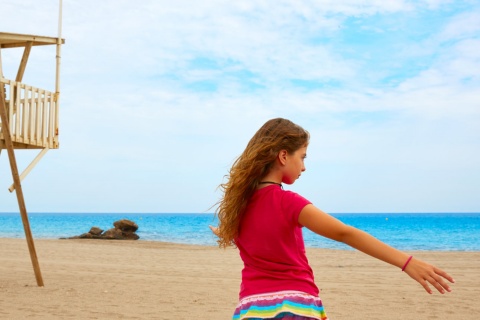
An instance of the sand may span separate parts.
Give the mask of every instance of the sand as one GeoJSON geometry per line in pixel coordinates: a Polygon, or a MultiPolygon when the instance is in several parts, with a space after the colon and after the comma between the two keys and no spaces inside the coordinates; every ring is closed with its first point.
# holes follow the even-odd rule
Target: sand
{"type": "MultiPolygon", "coordinates": [[[[238,289],[240,281],[241,262],[235,249],[222,250],[215,247],[196,246],[144,241],[63,240],[34,240],[45,287],[37,286],[25,239],[12,239],[0,238],[0,319],[190,319],[219,320],[230,319],[238,298],[238,289]]],[[[359,252],[318,249],[307,249],[307,255],[314,270],[318,286],[322,289],[321,297],[331,320],[354,319],[384,320],[407,319],[450,319],[475,320],[480,319],[480,252],[412,252],[415,256],[426,260],[450,272],[456,280],[453,293],[428,295],[422,287],[398,269],[371,258],[359,252]]]]}

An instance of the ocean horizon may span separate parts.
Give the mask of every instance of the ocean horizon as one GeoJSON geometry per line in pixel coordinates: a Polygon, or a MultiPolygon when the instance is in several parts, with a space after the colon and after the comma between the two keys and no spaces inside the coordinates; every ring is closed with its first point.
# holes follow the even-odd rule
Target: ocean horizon
{"type": "MultiPolygon", "coordinates": [[[[347,224],[362,229],[390,245],[401,250],[448,251],[480,251],[480,213],[334,213],[332,215],[347,224]]],[[[55,239],[73,237],[87,232],[94,226],[106,230],[113,228],[113,223],[118,220],[127,219],[134,221],[139,227],[137,233],[140,237],[140,241],[157,241],[198,245],[216,246],[216,238],[209,229],[207,225],[216,225],[217,221],[213,213],[59,213],[33,212],[28,214],[30,226],[34,239],[55,239]]],[[[0,238],[25,238],[22,221],[19,212],[0,213],[0,238]]],[[[304,227],[304,239],[307,247],[347,250],[353,250],[346,245],[318,236],[304,227]]]]}

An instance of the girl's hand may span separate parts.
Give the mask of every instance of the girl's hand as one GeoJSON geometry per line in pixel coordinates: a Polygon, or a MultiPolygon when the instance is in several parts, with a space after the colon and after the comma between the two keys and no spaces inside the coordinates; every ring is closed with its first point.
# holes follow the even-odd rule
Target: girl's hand
{"type": "Polygon", "coordinates": [[[218,232],[218,227],[216,227],[209,225],[210,230],[217,236],[219,235],[218,232]]]}
{"type": "Polygon", "coordinates": [[[421,284],[428,293],[432,295],[432,290],[430,289],[429,284],[433,285],[441,294],[452,291],[445,279],[452,283],[456,282],[451,276],[444,271],[419,259],[412,258],[406,267],[404,271],[412,278],[421,284]]]}

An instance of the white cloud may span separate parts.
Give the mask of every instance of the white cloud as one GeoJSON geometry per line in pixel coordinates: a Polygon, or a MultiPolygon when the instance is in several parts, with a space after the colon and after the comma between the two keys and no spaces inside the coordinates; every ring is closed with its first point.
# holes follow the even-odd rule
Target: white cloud
{"type": "MultiPolygon", "coordinates": [[[[215,190],[229,166],[259,126],[271,117],[287,117],[302,125],[312,133],[307,172],[293,189],[315,198],[315,202],[331,211],[433,211],[478,210],[480,204],[469,190],[480,190],[479,145],[478,52],[478,7],[466,4],[458,15],[446,9],[445,21],[425,29],[421,37],[406,23],[435,11],[453,6],[447,2],[353,1],[244,1],[231,3],[222,1],[141,1],[64,1],[64,34],[67,44],[62,48],[61,123],[61,150],[51,150],[26,180],[27,203],[31,202],[33,211],[204,211],[217,200],[218,194],[215,190]],[[347,19],[354,19],[367,35],[375,34],[379,43],[354,43],[341,39],[352,31],[347,19]],[[391,31],[415,36],[390,39],[391,31]],[[426,187],[432,190],[424,200],[417,197],[426,187]],[[293,80],[305,80],[304,86],[291,84],[293,80]],[[441,182],[437,179],[440,172],[449,172],[441,182]],[[391,17],[400,24],[384,24],[391,17]],[[463,195],[454,193],[453,188],[464,190],[463,195]],[[202,90],[194,85],[207,81],[202,90]]],[[[0,21],[1,31],[56,35],[57,1],[48,1],[39,9],[36,2],[4,1],[5,18],[0,21]],[[16,18],[18,7],[22,5],[22,19],[16,18]]],[[[51,87],[53,54],[47,49],[33,48],[25,77],[35,83],[46,81],[51,87]]],[[[19,57],[5,51],[1,55],[9,73],[14,75],[19,57]]],[[[0,191],[1,211],[15,211],[15,201],[0,191]]],[[[0,177],[9,175],[6,153],[0,154],[0,177]]],[[[18,154],[21,168],[35,155],[29,152],[18,154]]]]}

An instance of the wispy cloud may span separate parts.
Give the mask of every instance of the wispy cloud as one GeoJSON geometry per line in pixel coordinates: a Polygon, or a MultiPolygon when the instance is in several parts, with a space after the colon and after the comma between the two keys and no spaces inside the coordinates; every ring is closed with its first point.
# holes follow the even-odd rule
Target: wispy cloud
{"type": "MultiPolygon", "coordinates": [[[[312,132],[307,172],[293,188],[329,211],[432,211],[479,210],[480,203],[472,190],[480,191],[480,137],[479,60],[480,6],[470,1],[246,1],[236,2],[214,1],[68,1],[64,2],[63,34],[67,41],[62,50],[61,121],[61,150],[50,152],[25,181],[34,211],[204,211],[217,200],[216,187],[255,130],[269,118],[280,116],[291,118],[312,132]]],[[[56,36],[58,1],[44,2],[3,0],[0,31],[56,36]]],[[[53,88],[54,49],[34,47],[24,81],[53,88]]],[[[15,74],[21,52],[3,50],[2,55],[5,75],[11,78],[15,74]]],[[[0,176],[8,176],[7,157],[0,155],[0,176]]],[[[27,161],[34,155],[21,153],[19,161],[27,161]]],[[[2,211],[16,210],[13,200],[2,211]]],[[[0,193],[1,203],[10,195],[0,193]]]]}

